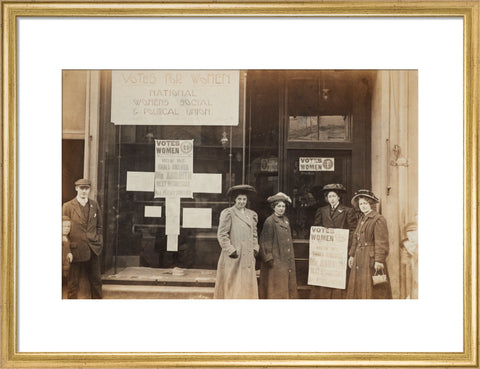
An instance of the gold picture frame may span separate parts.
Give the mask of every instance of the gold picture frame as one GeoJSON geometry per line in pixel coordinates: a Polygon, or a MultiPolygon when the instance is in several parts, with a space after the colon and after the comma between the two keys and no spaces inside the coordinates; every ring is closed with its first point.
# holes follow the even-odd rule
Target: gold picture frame
{"type": "Polygon", "coordinates": [[[2,185],[1,328],[1,367],[10,368],[57,367],[133,367],[294,367],[479,367],[478,309],[478,164],[479,78],[479,20],[480,4],[476,1],[428,1],[354,2],[350,1],[264,2],[201,1],[184,2],[72,2],[2,1],[2,99],[2,140],[3,148],[2,185]],[[19,180],[17,172],[17,60],[17,20],[22,17],[155,17],[224,17],[229,16],[252,17],[312,17],[316,16],[335,17],[459,17],[463,19],[463,73],[464,77],[463,92],[464,117],[463,122],[463,188],[464,192],[463,215],[463,352],[404,352],[400,353],[370,352],[310,352],[306,353],[292,352],[273,353],[241,352],[176,353],[162,352],[139,353],[135,352],[80,352],[18,352],[18,339],[17,301],[18,293],[17,271],[18,267],[17,250],[17,188],[19,180]]]}

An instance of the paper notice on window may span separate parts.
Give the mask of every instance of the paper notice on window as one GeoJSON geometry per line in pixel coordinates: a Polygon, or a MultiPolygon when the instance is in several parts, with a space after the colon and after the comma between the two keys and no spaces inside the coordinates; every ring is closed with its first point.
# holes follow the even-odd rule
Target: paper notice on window
{"type": "Polygon", "coordinates": [[[328,228],[311,226],[309,245],[309,265],[308,284],[311,285],[342,289],[346,289],[346,277],[348,249],[349,230],[344,229],[328,228]]]}
{"type": "Polygon", "coordinates": [[[144,211],[144,217],[161,217],[162,215],[162,207],[160,206],[145,206],[144,211]]]}
{"type": "Polygon", "coordinates": [[[151,172],[139,172],[127,171],[126,190],[129,191],[136,191],[149,192],[153,192],[154,188],[154,181],[155,173],[151,172]]]}
{"type": "Polygon", "coordinates": [[[183,211],[183,225],[182,223],[183,228],[212,228],[212,208],[184,208],[183,211]]]}
{"type": "Polygon", "coordinates": [[[155,140],[155,168],[154,191],[154,198],[161,198],[174,197],[193,198],[192,188],[193,168],[193,140],[155,140]]]}
{"type": "Polygon", "coordinates": [[[335,159],[332,157],[327,158],[319,157],[299,157],[299,171],[335,171],[335,159]]]}
{"type": "Polygon", "coordinates": [[[222,193],[222,174],[212,173],[193,173],[192,184],[192,192],[197,193],[222,193]]]}
{"type": "Polygon", "coordinates": [[[167,251],[178,251],[178,235],[167,235],[167,251]]]}
{"type": "Polygon", "coordinates": [[[165,207],[165,218],[166,216],[165,225],[165,233],[167,237],[167,251],[178,251],[178,236],[180,232],[180,198],[176,197],[171,198],[167,197],[165,207]]]}
{"type": "Polygon", "coordinates": [[[271,173],[279,171],[278,170],[278,159],[276,158],[269,158],[265,159],[261,159],[260,168],[262,172],[271,172],[271,173]]]}
{"type": "Polygon", "coordinates": [[[165,214],[166,218],[165,225],[166,223],[165,234],[168,235],[178,235],[180,232],[180,198],[177,197],[173,198],[166,198],[166,207],[165,214]]]}

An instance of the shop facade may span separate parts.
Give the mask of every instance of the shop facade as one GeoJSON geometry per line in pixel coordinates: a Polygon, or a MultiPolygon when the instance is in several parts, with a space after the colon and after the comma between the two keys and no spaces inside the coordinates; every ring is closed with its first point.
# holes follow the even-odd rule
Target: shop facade
{"type": "MultiPolygon", "coordinates": [[[[231,205],[225,195],[229,186],[245,183],[258,189],[249,206],[259,214],[259,231],[271,211],[266,201],[267,197],[279,191],[289,194],[294,202],[287,213],[292,225],[298,284],[308,298],[309,231],[316,209],[324,204],[319,191],[324,184],[341,182],[348,190],[343,201],[347,206],[356,190],[371,189],[380,199],[379,209],[388,221],[390,244],[388,263],[394,298],[417,298],[415,255],[405,251],[406,225],[416,221],[418,210],[418,125],[417,71],[286,70],[250,70],[246,71],[203,71],[206,83],[225,84],[232,78],[238,83],[235,95],[238,100],[228,110],[236,109],[233,122],[224,125],[218,120],[212,124],[202,124],[202,118],[215,103],[197,95],[192,90],[175,88],[154,92],[140,106],[150,117],[146,120],[118,122],[118,83],[121,71],[63,71],[63,203],[74,196],[73,181],[82,176],[92,180],[92,194],[104,210],[104,246],[102,272],[108,276],[126,267],[215,269],[220,251],[216,236],[220,211],[231,205]],[[159,148],[176,143],[191,143],[191,165],[183,168],[186,178],[199,184],[175,202],[157,190],[159,148]],[[168,109],[168,94],[183,93],[191,115],[199,115],[199,123],[168,109]],[[168,124],[169,113],[174,124],[168,124]]],[[[149,78],[149,70],[131,78],[149,78]]],[[[178,179],[172,171],[171,178],[178,179]]]]}

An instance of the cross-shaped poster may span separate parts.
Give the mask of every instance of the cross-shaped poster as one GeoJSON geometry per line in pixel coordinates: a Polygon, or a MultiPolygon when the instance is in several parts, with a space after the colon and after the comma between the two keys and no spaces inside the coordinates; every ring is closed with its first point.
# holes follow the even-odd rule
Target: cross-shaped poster
{"type": "MultiPolygon", "coordinates": [[[[193,173],[193,140],[155,140],[155,172],[127,172],[127,191],[154,191],[154,198],[165,198],[165,233],[167,237],[167,251],[178,251],[178,236],[180,232],[180,198],[193,198],[193,193],[221,193],[222,174],[193,173]]],[[[183,208],[184,228],[203,228],[208,227],[205,217],[211,217],[211,209],[195,208],[183,208]],[[191,221],[196,218],[201,219],[201,223],[191,221]]],[[[157,213],[161,215],[161,211],[153,212],[150,206],[147,214],[157,213]]]]}

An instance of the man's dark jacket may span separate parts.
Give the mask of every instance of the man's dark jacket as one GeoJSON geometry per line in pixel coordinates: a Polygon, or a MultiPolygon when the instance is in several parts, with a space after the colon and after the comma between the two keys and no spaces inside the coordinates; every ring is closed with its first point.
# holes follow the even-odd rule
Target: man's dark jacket
{"type": "Polygon", "coordinates": [[[102,222],[102,217],[101,210],[96,201],[89,199],[86,205],[88,208],[88,212],[82,206],[75,198],[63,204],[63,215],[68,216],[71,220],[71,230],[69,235],[70,241],[70,247],[73,257],[73,262],[81,262],[89,260],[92,252],[98,256],[101,252],[103,247],[102,222]],[[84,214],[88,213],[88,217],[84,214]]]}

